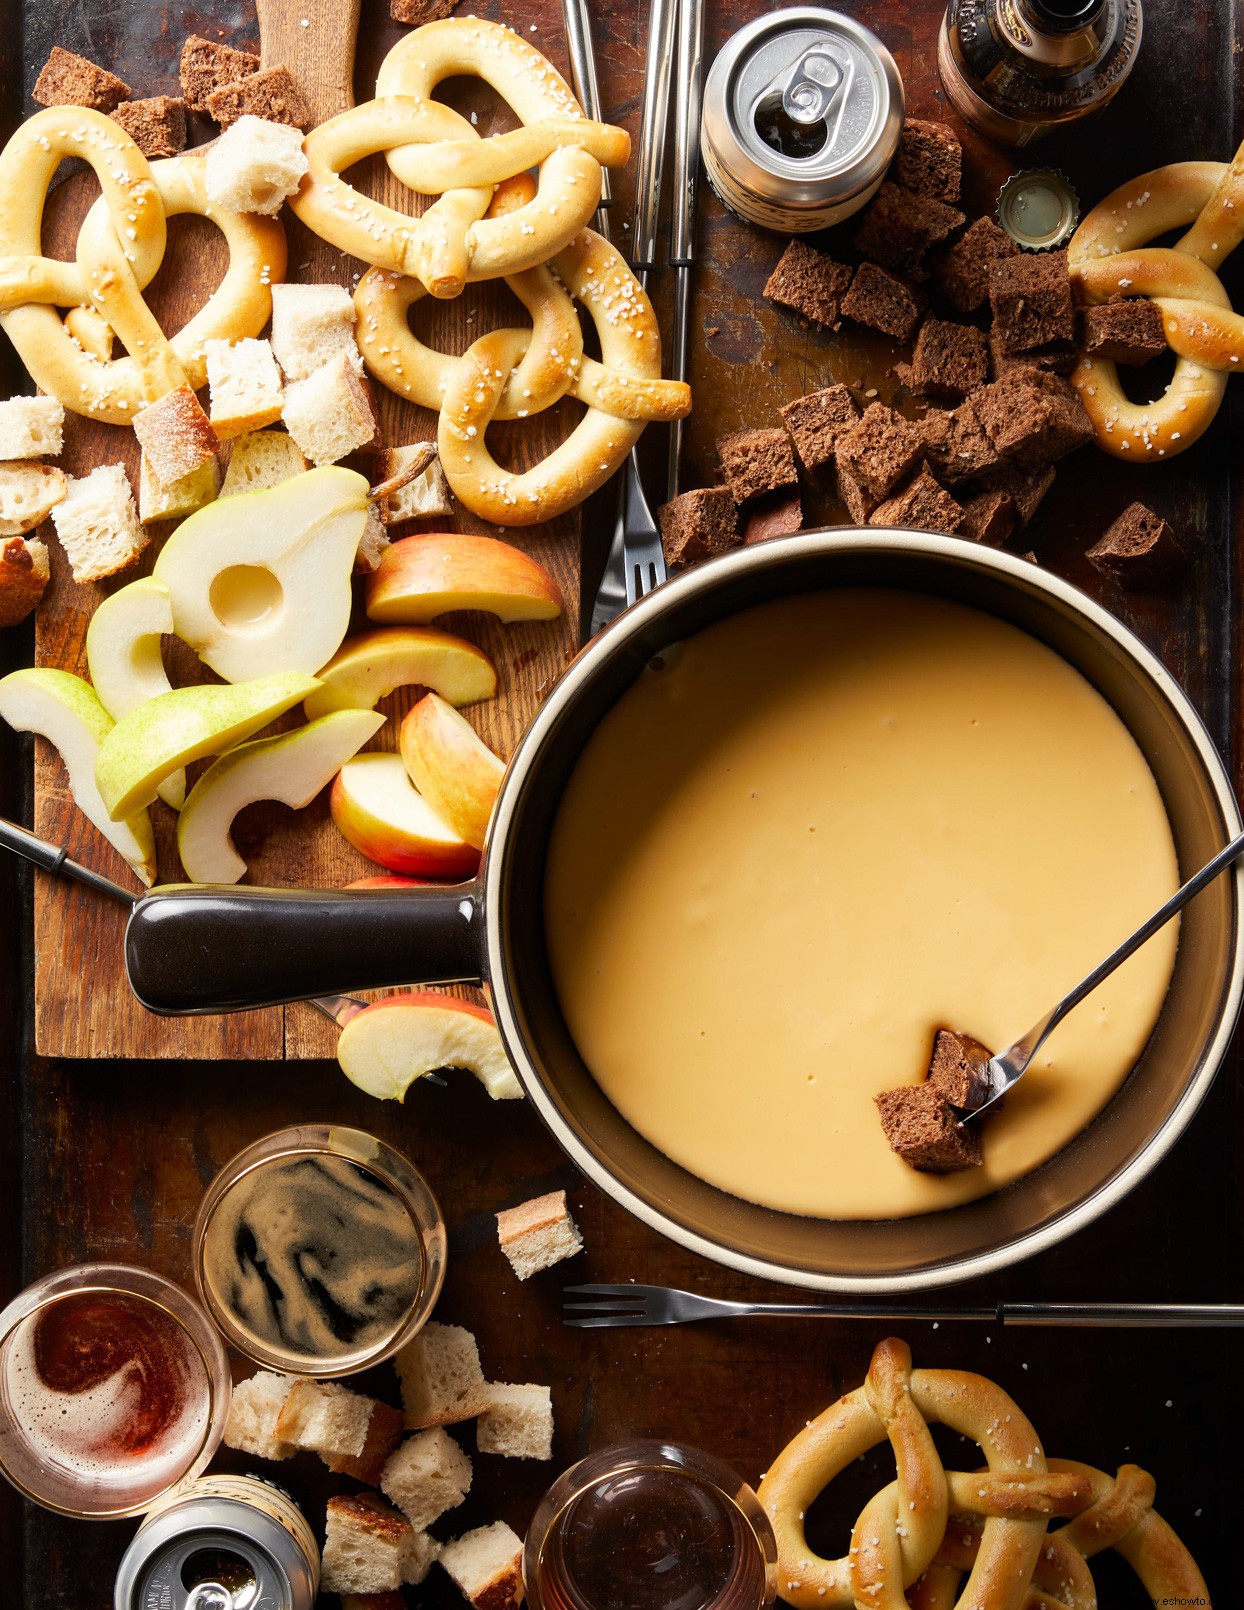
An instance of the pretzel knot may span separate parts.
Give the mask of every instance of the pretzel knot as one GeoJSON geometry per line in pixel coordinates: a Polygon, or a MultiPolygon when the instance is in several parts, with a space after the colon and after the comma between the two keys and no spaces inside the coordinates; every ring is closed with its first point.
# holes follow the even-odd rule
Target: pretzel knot
{"type": "Polygon", "coordinates": [[[205,159],[191,155],[150,163],[122,128],[99,112],[77,107],[55,107],[38,112],[19,128],[0,155],[0,321],[37,385],[72,411],[116,424],[128,423],[139,408],[187,382],[196,390],[207,382],[203,344],[208,340],[258,336],[271,314],[270,284],[285,275],[285,234],[276,219],[230,213],[209,204],[205,187],[205,159]],[[202,309],[169,340],[142,296],[164,259],[168,218],[186,212],[212,219],[224,236],[231,254],[225,277],[202,309]],[[46,192],[62,157],[80,157],[94,169],[102,191],[79,230],[74,263],[42,256],[41,227],[46,192]],[[105,362],[91,356],[73,339],[57,309],[93,308],[110,326],[130,356],[105,362]]]}
{"type": "Polygon", "coordinates": [[[1215,271],[1244,236],[1244,145],[1230,163],[1181,162],[1142,175],[1115,190],[1086,216],[1068,246],[1068,264],[1086,302],[1099,303],[1121,295],[1151,296],[1161,312],[1167,343],[1177,356],[1173,378],[1163,395],[1153,403],[1136,404],[1126,396],[1113,361],[1082,358],[1071,378],[1094,425],[1098,445],[1116,457],[1154,461],[1185,450],[1209,427],[1220,405],[1229,373],[1244,366],[1244,318],[1235,313],[1215,271]],[[1176,229],[1185,231],[1171,249],[1147,247],[1147,242],[1176,229]]]}
{"type": "MultiPolygon", "coordinates": [[[[523,525],[551,519],[582,502],[620,467],[648,421],[683,417],[691,408],[686,384],[660,379],[660,337],[650,303],[620,254],[599,235],[584,229],[549,264],[505,278],[532,318],[531,329],[504,328],[479,337],[459,359],[429,348],[411,331],[406,314],[426,293],[418,281],[375,268],[363,277],[356,294],[358,344],[371,373],[400,395],[439,413],[438,444],[442,467],[457,497],[474,513],[496,524],[523,525]],[[495,420],[523,419],[549,408],[565,395],[586,405],[587,412],[564,442],[539,463],[519,474],[500,467],[486,444],[486,429],[495,420]],[[600,337],[601,362],[586,356],[574,299],[589,313],[600,337]]],[[[490,211],[496,217],[527,205],[534,188],[525,174],[501,187],[490,211]]]]}
{"type": "Polygon", "coordinates": [[[770,1468],[758,1491],[778,1541],[778,1596],[802,1610],[817,1606],[895,1610],[1096,1610],[1096,1593],[1086,1559],[1103,1548],[1114,1547],[1127,1559],[1152,1595],[1173,1594],[1209,1604],[1201,1575],[1177,1536],[1152,1510],[1153,1482],[1144,1472],[1126,1465],[1114,1479],[1090,1466],[1046,1460],[1032,1424],[1003,1390],[979,1375],[943,1370],[913,1370],[908,1346],[892,1337],[877,1346],[864,1385],[841,1398],[794,1438],[770,1468]],[[849,1554],[837,1560],[824,1560],[807,1547],[803,1517],[822,1490],[853,1461],[888,1438],[894,1452],[898,1478],[868,1501],[853,1529],[849,1554]],[[978,1443],[987,1466],[979,1472],[946,1471],[928,1429],[936,1421],[978,1443]],[[1050,1517],[1075,1516],[1061,1531],[1046,1533],[1050,1517]]]}
{"type": "Polygon", "coordinates": [[[405,36],[386,57],[377,80],[377,99],[332,118],[308,134],[304,147],[311,168],[291,205],[304,224],[327,241],[377,267],[414,276],[435,297],[456,297],[466,283],[516,273],[544,262],[568,246],[593,213],[600,197],[601,167],[625,163],[631,146],[626,131],[586,119],[568,86],[542,55],[509,29],[477,18],[452,18],[426,25],[405,36]],[[441,80],[464,75],[481,78],[497,91],[524,126],[484,140],[464,117],[431,97],[441,80]],[[438,197],[421,217],[413,218],[364,196],[340,179],[343,169],[380,151],[403,183],[422,196],[438,197]],[[496,185],[538,165],[538,186],[530,201],[510,214],[485,218],[496,185]]]}

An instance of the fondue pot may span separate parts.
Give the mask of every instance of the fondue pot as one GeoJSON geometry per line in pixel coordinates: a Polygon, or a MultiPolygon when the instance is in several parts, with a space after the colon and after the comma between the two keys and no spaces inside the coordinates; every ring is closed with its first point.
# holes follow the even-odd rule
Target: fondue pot
{"type": "MultiPolygon", "coordinates": [[[[1241,1001],[1243,874],[1236,869],[1207,888],[1184,912],[1173,978],[1152,1037],[1128,1079],[1096,1121],[1045,1165],[992,1195],[936,1213],[895,1220],[833,1221],[795,1216],[740,1200],[690,1174],[644,1139],[608,1101],[580,1057],[558,1006],[544,941],[543,894],[547,845],[562,792],[593,728],[657,654],[735,611],[782,596],[838,587],[895,588],[951,599],[994,614],[1046,644],[1076,668],[1111,704],[1137,742],[1159,786],[1185,877],[1242,829],[1227,773],[1195,711],[1170,674],[1128,630],[1084,594],[1026,561],[957,539],[911,532],[844,528],[803,534],[738,551],[683,575],[640,600],[583,650],[548,696],[514,755],[500,790],[477,882],[412,890],[323,891],[188,887],[152,891],[134,906],[125,953],[132,987],[145,1006],[162,1013],[216,1013],[365,988],[413,983],[482,982],[525,1094],[571,1158],[598,1186],[650,1226],[702,1255],[756,1276],[829,1292],[914,1290],[988,1273],[1055,1244],[1111,1207],[1154,1168],[1189,1123],[1223,1060],[1241,1001]]],[[[988,777],[1001,814],[1024,777],[988,777]]]]}

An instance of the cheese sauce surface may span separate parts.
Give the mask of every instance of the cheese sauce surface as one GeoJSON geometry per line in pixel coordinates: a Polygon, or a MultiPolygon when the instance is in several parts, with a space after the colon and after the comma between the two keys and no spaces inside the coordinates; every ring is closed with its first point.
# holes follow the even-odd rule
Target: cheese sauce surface
{"type": "Polygon", "coordinates": [[[556,990],[576,1045],[604,1091],[632,1125],[677,1163],[735,1195],[795,1213],[834,1218],[896,1218],[982,1196],[1041,1165],[1090,1123],[1126,1077],[1152,1030],[1173,969],[1178,925],[1170,923],[1064,1022],[999,1113],[984,1123],[984,1168],[941,1177],[915,1172],[888,1149],[872,1097],[881,1090],[923,1079],[937,1027],[952,1027],[1004,1049],[1178,887],[1176,855],[1158,788],[1137,746],[1111,707],[1065,660],[1012,625],[953,602],[887,590],[842,590],[759,604],[692,637],[650,666],[601,723],[572,774],[554,825],[546,881],[546,930],[556,990]]]}

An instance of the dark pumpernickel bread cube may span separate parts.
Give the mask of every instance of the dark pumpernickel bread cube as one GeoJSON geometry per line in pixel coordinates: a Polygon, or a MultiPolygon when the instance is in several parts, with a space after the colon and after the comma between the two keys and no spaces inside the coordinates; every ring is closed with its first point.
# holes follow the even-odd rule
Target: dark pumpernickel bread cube
{"type": "Polygon", "coordinates": [[[799,398],[783,407],[780,414],[793,443],[797,458],[809,476],[814,478],[828,472],[832,468],[835,444],[860,420],[853,396],[846,386],[837,384],[799,398]]]}
{"type": "Polygon", "coordinates": [[[892,171],[897,183],[910,192],[950,204],[960,200],[962,173],[962,147],[952,128],[939,122],[910,118],[904,123],[892,171]]]}
{"type": "Polygon", "coordinates": [[[995,261],[990,267],[989,296],[995,331],[1004,352],[1011,356],[1062,342],[1075,342],[1077,331],[1065,249],[995,261]]]}
{"type": "Polygon", "coordinates": [[[987,1071],[990,1055],[987,1048],[970,1036],[949,1030],[940,1030],[936,1032],[927,1080],[947,1104],[966,1112],[974,1112],[992,1091],[987,1071]]]}
{"type": "Polygon", "coordinates": [[[121,103],[110,114],[148,158],[162,158],[174,156],[184,150],[186,143],[185,102],[177,98],[162,96],[121,103]]]}
{"type": "Polygon", "coordinates": [[[909,340],[920,316],[921,303],[912,287],[903,280],[872,263],[866,262],[860,265],[841,304],[841,312],[845,317],[877,329],[899,341],[909,340]]]}
{"type": "Polygon", "coordinates": [[[1007,542],[1015,530],[1018,517],[1014,501],[1006,492],[999,490],[982,490],[963,502],[963,516],[958,534],[986,546],[1001,547],[1007,542]]]}
{"type": "Polygon", "coordinates": [[[260,68],[260,58],[256,55],[211,41],[201,36],[192,34],[185,40],[180,59],[180,81],[187,108],[193,111],[208,112],[207,99],[212,93],[226,85],[258,72],[260,68]]]}
{"type": "Polygon", "coordinates": [[[419,27],[431,22],[446,19],[452,12],[458,0],[391,0],[390,15],[397,22],[414,27],[419,27]]]}
{"type": "Polygon", "coordinates": [[[958,241],[949,247],[933,264],[933,276],[936,289],[955,310],[964,313],[973,312],[985,305],[989,298],[990,271],[994,262],[1019,256],[1018,247],[992,219],[982,217],[973,222],[958,241]]]}
{"type": "Polygon", "coordinates": [[[998,464],[998,455],[980,422],[969,399],[950,412],[931,412],[918,423],[924,440],[925,455],[937,479],[949,486],[974,479],[998,464]]]}
{"type": "Polygon", "coordinates": [[[929,249],[947,240],[964,223],[963,213],[929,196],[916,195],[899,185],[886,181],[862,213],[853,243],[862,256],[886,268],[920,277],[924,275],[924,258],[929,249]]]}
{"type": "Polygon", "coordinates": [[[1027,527],[1056,478],[1053,466],[1041,465],[1026,467],[1000,464],[980,477],[983,488],[1004,493],[1012,502],[1020,527],[1027,527]]]}
{"type": "Polygon", "coordinates": [[[766,298],[799,314],[813,323],[832,329],[838,329],[841,301],[851,281],[851,267],[839,263],[800,240],[791,240],[765,285],[763,293],[766,298]]]}
{"type": "Polygon", "coordinates": [[[34,85],[31,97],[44,106],[81,106],[108,113],[132,95],[131,89],[123,80],[87,59],[54,45],[34,85]]]}
{"type": "Polygon", "coordinates": [[[798,476],[790,440],[784,428],[743,430],[720,440],[716,443],[724,478],[731,494],[739,505],[769,493],[797,488],[798,476]]]}
{"type": "Polygon", "coordinates": [[[961,1123],[950,1106],[930,1083],[925,1083],[884,1091],[875,1097],[884,1133],[892,1150],[913,1168],[923,1172],[948,1173],[981,1166],[983,1159],[980,1137],[973,1127],[961,1123]]]}
{"type": "Polygon", "coordinates": [[[731,494],[724,487],[689,491],[680,494],[658,510],[658,522],[667,563],[672,567],[691,564],[729,550],[739,544],[737,509],[731,494]]]}
{"type": "Polygon", "coordinates": [[[855,473],[835,456],[835,488],[838,496],[845,507],[852,523],[858,526],[866,525],[870,515],[879,501],[868,489],[855,473]]]}
{"type": "Polygon", "coordinates": [[[914,467],[922,455],[924,444],[920,431],[890,407],[874,402],[869,406],[856,426],[839,440],[835,449],[836,466],[862,485],[875,500],[886,497],[914,467]]]}
{"type": "Polygon", "coordinates": [[[1102,574],[1115,578],[1125,587],[1139,591],[1158,589],[1184,565],[1185,556],[1167,521],[1140,502],[1134,502],[1125,509],[1094,546],[1088,549],[1087,558],[1102,574]]]}
{"type": "Polygon", "coordinates": [[[1060,376],[1030,369],[1015,369],[973,394],[969,400],[999,457],[1022,464],[1047,464],[1093,439],[1094,429],[1074,388],[1060,376]]]}
{"type": "Polygon", "coordinates": [[[1166,345],[1162,316],[1156,304],[1147,298],[1136,298],[1087,307],[1081,312],[1081,345],[1085,357],[1130,365],[1139,365],[1164,352],[1166,345]]]}
{"type": "Polygon", "coordinates": [[[803,529],[803,516],[801,498],[797,492],[772,494],[756,502],[747,515],[744,528],[743,541],[746,546],[774,538],[798,532],[803,529]]]}
{"type": "Polygon", "coordinates": [[[227,127],[246,114],[305,130],[311,122],[311,114],[297,81],[285,66],[277,66],[224,85],[207,97],[207,111],[223,127],[227,127]]]}
{"type": "Polygon", "coordinates": [[[869,517],[869,525],[939,532],[952,535],[958,532],[963,516],[963,508],[938,482],[925,466],[920,473],[901,491],[878,506],[869,517]]]}
{"type": "Polygon", "coordinates": [[[1064,341],[1056,342],[1015,355],[1008,354],[997,331],[991,328],[988,337],[992,375],[995,380],[1015,369],[1039,369],[1050,373],[1069,374],[1077,363],[1079,354],[1076,343],[1064,341]]]}
{"type": "Polygon", "coordinates": [[[910,387],[923,394],[961,399],[987,382],[989,365],[987,344],[983,332],[972,326],[942,320],[930,315],[923,321],[915,345],[911,367],[910,387]]]}

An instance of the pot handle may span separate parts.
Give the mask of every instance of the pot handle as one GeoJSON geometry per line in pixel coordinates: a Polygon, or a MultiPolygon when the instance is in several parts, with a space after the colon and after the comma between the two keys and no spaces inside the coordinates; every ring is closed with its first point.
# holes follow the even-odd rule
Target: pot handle
{"type": "Polygon", "coordinates": [[[131,987],[140,1004],[162,1015],[210,1015],[365,989],[410,984],[480,983],[483,975],[482,902],[477,883],[377,890],[320,890],[188,885],[154,889],[135,903],[125,933],[125,961],[131,987]]]}

